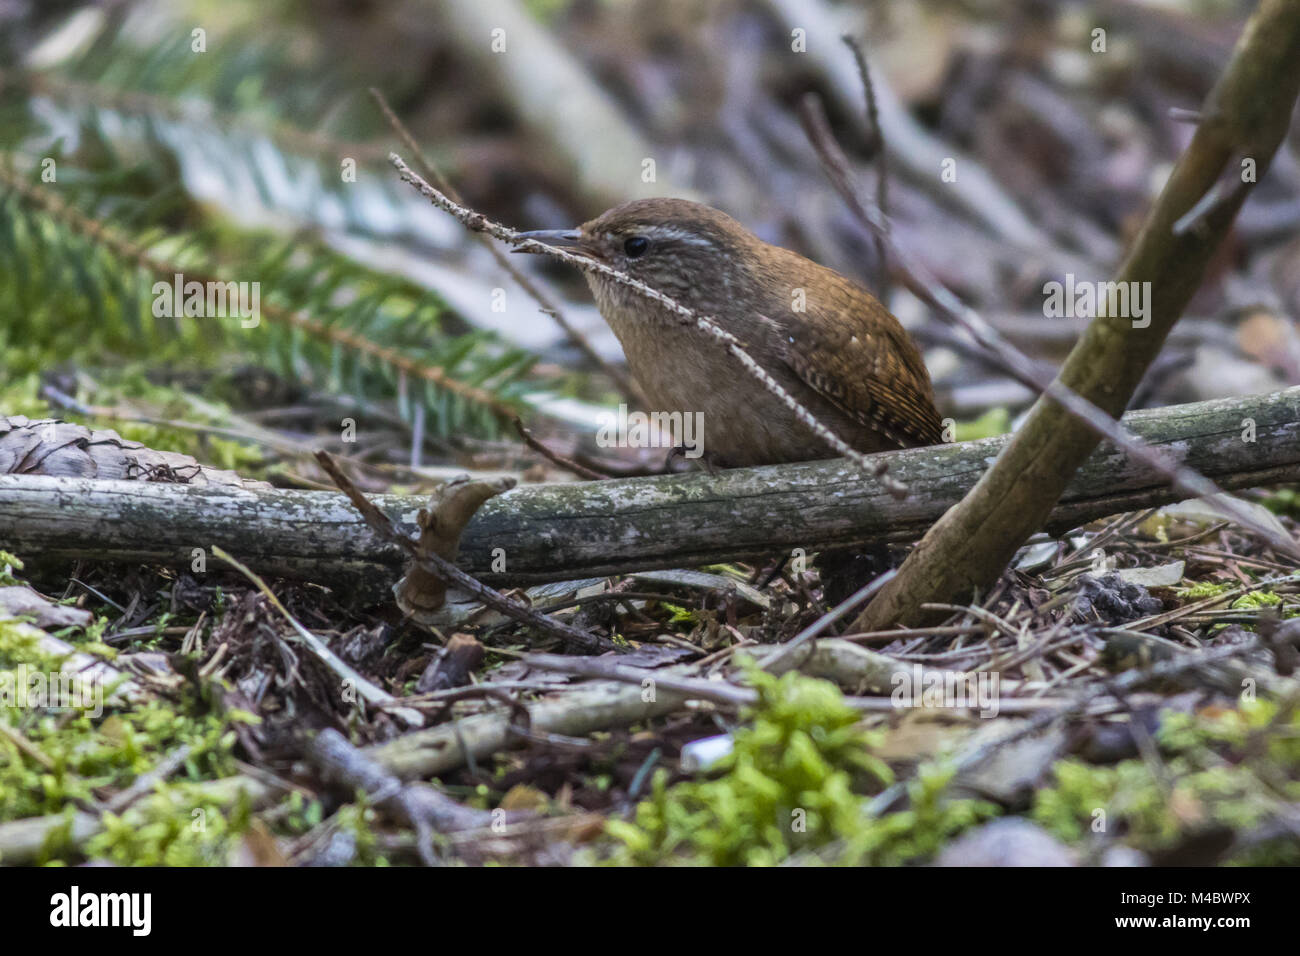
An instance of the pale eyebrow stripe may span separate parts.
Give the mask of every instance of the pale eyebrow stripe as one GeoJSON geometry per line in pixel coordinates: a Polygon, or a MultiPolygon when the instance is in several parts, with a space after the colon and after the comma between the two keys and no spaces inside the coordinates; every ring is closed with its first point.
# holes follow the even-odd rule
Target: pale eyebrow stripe
{"type": "Polygon", "coordinates": [[[716,245],[713,241],[696,233],[678,227],[657,225],[647,228],[644,233],[648,238],[676,241],[691,245],[711,248],[716,245]]]}

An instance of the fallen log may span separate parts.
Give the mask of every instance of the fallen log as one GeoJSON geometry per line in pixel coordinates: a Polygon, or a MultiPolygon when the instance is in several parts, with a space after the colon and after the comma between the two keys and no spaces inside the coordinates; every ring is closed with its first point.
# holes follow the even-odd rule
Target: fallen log
{"type": "MultiPolygon", "coordinates": [[[[474,576],[495,584],[527,583],[672,567],[689,567],[744,558],[870,542],[915,540],[971,487],[1008,439],[1002,438],[887,453],[890,477],[909,488],[904,500],[848,462],[839,460],[660,477],[524,486],[487,501],[463,532],[458,564],[474,576]]],[[[212,559],[211,546],[221,546],[261,574],[360,585],[395,580],[406,562],[403,553],[371,531],[341,493],[6,475],[0,477],[0,547],[26,558],[143,562],[194,570],[212,559]]],[[[1131,430],[1230,490],[1300,480],[1300,387],[1283,392],[1140,411],[1124,416],[1131,430]]],[[[1178,498],[1157,475],[1104,443],[1082,467],[1049,518],[1046,530],[1059,532],[1107,515],[1168,503],[1178,498]]],[[[411,532],[425,497],[380,495],[372,500],[411,532]]]]}

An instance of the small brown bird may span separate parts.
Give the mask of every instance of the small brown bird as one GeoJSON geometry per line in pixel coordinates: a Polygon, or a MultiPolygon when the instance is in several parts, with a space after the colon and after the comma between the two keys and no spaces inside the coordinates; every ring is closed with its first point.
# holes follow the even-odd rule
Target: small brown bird
{"type": "MultiPolygon", "coordinates": [[[[526,237],[564,247],[625,272],[720,325],[739,340],[753,359],[818,419],[851,446],[864,453],[940,442],[942,429],[926,367],[918,350],[896,318],[862,286],[789,250],[765,243],[732,218],[707,206],[679,199],[650,199],[623,203],[577,229],[524,233],[526,237]]],[[[780,463],[831,457],[836,453],[708,335],[636,292],[597,272],[586,272],[598,308],[622,344],[631,373],[655,411],[704,412],[704,453],[712,463],[726,467],[780,463]]]]}

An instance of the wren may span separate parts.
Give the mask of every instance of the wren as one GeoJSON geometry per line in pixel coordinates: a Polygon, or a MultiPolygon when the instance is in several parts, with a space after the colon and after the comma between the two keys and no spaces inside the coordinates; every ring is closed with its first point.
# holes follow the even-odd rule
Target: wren
{"type": "MultiPolygon", "coordinates": [[[[863,286],[794,252],[765,243],[728,215],[702,204],[676,199],[648,199],[622,204],[575,229],[528,232],[523,236],[566,248],[628,274],[704,316],[735,336],[754,360],[817,419],[862,453],[940,443],[942,428],[928,373],[919,351],[897,319],[863,286]]],[[[725,468],[829,458],[836,453],[714,339],[659,304],[597,271],[585,272],[598,308],[622,344],[631,375],[655,411],[704,412],[704,452],[711,463],[725,468]]]]}

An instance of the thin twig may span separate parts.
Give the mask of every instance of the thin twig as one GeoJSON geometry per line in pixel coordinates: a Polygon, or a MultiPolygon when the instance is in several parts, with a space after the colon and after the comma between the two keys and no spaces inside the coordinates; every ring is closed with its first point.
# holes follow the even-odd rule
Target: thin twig
{"type": "Polygon", "coordinates": [[[615,660],[596,658],[580,658],[543,654],[529,654],[522,659],[525,664],[542,669],[591,678],[614,680],[622,683],[639,684],[649,681],[660,689],[727,706],[737,707],[752,706],[757,703],[758,695],[754,689],[740,687],[728,682],[686,677],[651,669],[620,664],[615,660]]]}
{"type": "MultiPolygon", "coordinates": [[[[498,264],[538,305],[541,311],[551,317],[573,344],[610,378],[625,395],[648,407],[644,397],[628,374],[605,359],[569,321],[557,304],[491,241],[481,233],[472,233],[473,237],[491,253],[498,264]]],[[[412,135],[391,108],[380,90],[371,87],[369,93],[397,135],[411,152],[424,175],[442,191],[457,202],[461,201],[459,194],[434,163],[420,147],[412,135]]]]}
{"type": "MultiPolygon", "coordinates": [[[[681,676],[659,670],[620,664],[615,661],[601,658],[580,658],[532,653],[523,657],[525,663],[542,669],[642,686],[652,685],[656,691],[661,690],[730,707],[752,707],[758,703],[759,696],[756,690],[729,682],[681,676]]],[[[998,707],[1012,713],[1034,712],[1068,705],[1057,699],[1002,698],[998,702],[998,707]]],[[[890,697],[845,696],[845,701],[851,708],[868,713],[896,713],[900,705],[890,697]]]]}
{"type": "Polygon", "coordinates": [[[140,775],[125,789],[115,795],[106,802],[105,809],[119,816],[138,799],[153,790],[155,785],[166,780],[188,761],[193,751],[192,744],[185,744],[165,756],[154,768],[140,775]]]}
{"type": "MultiPolygon", "coordinates": [[[[865,95],[867,118],[872,137],[872,146],[877,169],[876,204],[887,224],[889,214],[888,191],[888,160],[883,130],[879,117],[875,89],[862,46],[853,36],[845,34],[842,39],[854,56],[865,95]]],[[[882,234],[872,231],[877,257],[877,297],[887,305],[891,286],[886,242],[882,234]]]]}
{"type": "Polygon", "coordinates": [[[540,440],[536,439],[523,424],[520,418],[516,417],[513,423],[517,432],[526,445],[560,467],[588,480],[604,480],[610,477],[595,471],[570,459],[564,457],[546,447],[540,440]]]}

